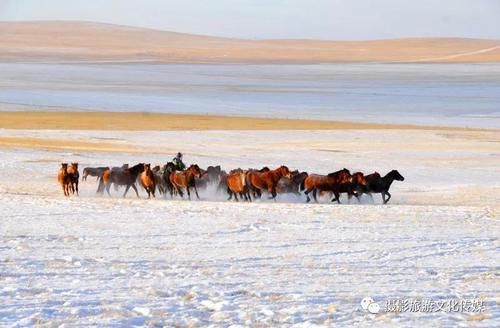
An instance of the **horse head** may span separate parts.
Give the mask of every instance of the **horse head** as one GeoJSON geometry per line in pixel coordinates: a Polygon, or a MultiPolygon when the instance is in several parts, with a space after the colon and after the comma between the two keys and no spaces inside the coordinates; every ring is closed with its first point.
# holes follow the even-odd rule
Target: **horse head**
{"type": "Polygon", "coordinates": [[[270,171],[269,167],[266,166],[264,167],[258,171],[261,173],[269,172],[270,171]]]}
{"type": "Polygon", "coordinates": [[[173,162],[168,162],[164,167],[165,172],[175,172],[177,168],[177,167],[173,162]]]}
{"type": "Polygon", "coordinates": [[[229,174],[238,174],[236,173],[240,174],[244,172],[241,168],[236,168],[238,169],[234,169],[229,172],[229,174]]]}
{"type": "Polygon", "coordinates": [[[61,163],[61,168],[63,169],[67,169],[68,165],[68,163],[61,163]]]}
{"type": "Polygon", "coordinates": [[[277,170],[281,176],[283,176],[287,178],[289,178],[291,177],[291,173],[288,167],[283,165],[277,169],[277,170]]]}
{"type": "Polygon", "coordinates": [[[391,177],[395,180],[399,181],[403,181],[406,179],[396,170],[391,170],[393,171],[389,172],[388,177],[390,174],[390,178],[391,177]]]}
{"type": "Polygon", "coordinates": [[[357,172],[352,175],[353,179],[353,182],[359,185],[366,186],[367,184],[366,178],[362,172],[357,172]]]}
{"type": "Polygon", "coordinates": [[[71,165],[76,171],[78,168],[78,163],[76,162],[72,162],[71,165]]]}
{"type": "Polygon", "coordinates": [[[145,169],[145,163],[139,163],[133,166],[128,168],[124,168],[125,172],[127,170],[129,170],[129,172],[135,172],[140,173],[144,171],[145,169]]]}
{"type": "Polygon", "coordinates": [[[202,171],[197,164],[193,164],[185,171],[189,171],[194,177],[200,178],[202,174],[202,171]]]}

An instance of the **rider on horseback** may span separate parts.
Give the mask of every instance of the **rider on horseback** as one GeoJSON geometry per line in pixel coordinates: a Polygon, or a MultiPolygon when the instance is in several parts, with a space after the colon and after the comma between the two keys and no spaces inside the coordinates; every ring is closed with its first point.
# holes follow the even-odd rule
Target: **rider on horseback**
{"type": "Polygon", "coordinates": [[[183,163],[182,158],[183,157],[182,153],[178,152],[176,156],[177,157],[174,157],[172,161],[176,165],[176,169],[180,171],[183,171],[186,167],[187,166],[183,163]]]}

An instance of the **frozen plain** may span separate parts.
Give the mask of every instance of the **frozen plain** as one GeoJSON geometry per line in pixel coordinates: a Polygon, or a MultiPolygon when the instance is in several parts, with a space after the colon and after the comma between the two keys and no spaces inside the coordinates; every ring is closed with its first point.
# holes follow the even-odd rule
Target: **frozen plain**
{"type": "Polygon", "coordinates": [[[499,202],[498,135],[494,133],[475,134],[434,131],[312,131],[270,132],[266,131],[152,132],[26,131],[1,130],[0,136],[85,141],[95,145],[71,149],[1,148],[0,153],[2,174],[0,178],[0,267],[1,325],[24,325],[173,326],[310,326],[351,325],[446,326],[494,326],[499,320],[499,202]],[[220,164],[225,168],[287,165],[311,172],[326,173],[343,167],[366,172],[398,169],[406,178],[406,182],[393,184],[391,204],[385,206],[363,199],[362,204],[304,204],[301,197],[283,196],[276,202],[232,203],[205,191],[201,201],[136,199],[132,193],[125,199],[94,196],[96,185],[92,179],[81,184],[82,196],[65,200],[56,184],[55,175],[60,161],[79,161],[81,166],[118,165],[142,161],[162,163],[170,159],[177,150],[184,150],[187,162],[197,162],[202,166],[220,164]],[[486,310],[482,313],[389,313],[369,314],[361,308],[360,301],[367,295],[383,306],[385,300],[393,298],[430,298],[434,300],[484,298],[486,310]],[[127,152],[104,152],[101,143],[115,144],[117,149],[127,146],[127,152]]]}

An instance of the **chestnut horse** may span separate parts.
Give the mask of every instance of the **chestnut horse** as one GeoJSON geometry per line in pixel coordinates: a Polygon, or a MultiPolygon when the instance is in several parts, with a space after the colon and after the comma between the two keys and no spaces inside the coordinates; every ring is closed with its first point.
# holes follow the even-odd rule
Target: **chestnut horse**
{"type": "MultiPolygon", "coordinates": [[[[347,193],[349,201],[354,195],[358,201],[360,201],[359,197],[362,195],[366,188],[367,182],[365,177],[362,172],[356,172],[351,175],[353,181],[349,182],[340,184],[339,189],[339,193],[347,193]]],[[[333,196],[333,191],[323,191],[319,193],[323,196],[323,193],[329,193],[333,196]]]]}
{"type": "Polygon", "coordinates": [[[290,178],[290,172],[287,166],[280,166],[279,168],[266,172],[249,171],[246,176],[248,185],[253,189],[259,192],[263,191],[267,191],[271,194],[270,198],[275,199],[276,195],[277,195],[276,190],[279,180],[283,177],[290,178]]]}
{"type": "Polygon", "coordinates": [[[379,173],[376,172],[372,174],[366,176],[366,185],[365,192],[369,194],[372,199],[373,199],[372,193],[381,193],[382,195],[383,203],[386,204],[390,200],[391,196],[389,190],[394,180],[399,181],[404,181],[405,178],[396,170],[392,170],[382,178],[379,173]],[[385,198],[386,194],[388,197],[387,199],[385,198]]]}
{"type": "Polygon", "coordinates": [[[194,188],[197,198],[200,199],[196,186],[195,181],[195,177],[200,178],[202,174],[200,169],[198,165],[194,164],[188,168],[184,171],[180,172],[175,172],[171,173],[169,177],[170,181],[174,187],[181,197],[183,197],[183,193],[182,188],[186,188],[187,193],[190,200],[190,189],[194,188]]]}
{"type": "Polygon", "coordinates": [[[366,188],[367,182],[366,178],[362,172],[357,172],[353,174],[352,175],[352,179],[350,183],[345,184],[341,186],[341,191],[339,192],[345,192],[348,194],[348,198],[351,199],[353,195],[355,196],[359,203],[359,198],[360,196],[366,188]]]}
{"type": "Polygon", "coordinates": [[[68,164],[66,163],[62,163],[60,168],[58,172],[58,176],[57,179],[62,188],[63,192],[65,196],[69,196],[69,187],[70,181],[67,170],[68,168],[68,164]]]}
{"type": "Polygon", "coordinates": [[[148,198],[150,198],[152,193],[153,197],[155,197],[155,188],[156,190],[155,176],[151,169],[151,164],[144,164],[144,169],[140,175],[140,182],[142,186],[146,191],[148,195],[148,198]]]}
{"type": "MultiPolygon", "coordinates": [[[[255,188],[247,181],[247,183],[249,190],[250,191],[252,192],[254,199],[260,198],[261,197],[261,193],[260,190],[255,188]]],[[[250,168],[246,171],[246,173],[247,177],[249,173],[252,172],[263,173],[268,172],[270,171],[269,167],[265,166],[259,170],[250,168]]]]}
{"type": "Polygon", "coordinates": [[[339,171],[325,175],[315,175],[317,174],[310,175],[304,180],[304,184],[305,194],[307,198],[307,202],[311,202],[310,201],[309,193],[313,192],[313,198],[317,203],[317,192],[325,191],[329,191],[333,192],[334,196],[331,202],[336,201],[340,203],[339,197],[341,191],[341,187],[343,184],[352,183],[352,178],[350,172],[345,168],[339,171]]]}
{"type": "Polygon", "coordinates": [[[87,180],[87,176],[94,176],[98,180],[103,173],[104,171],[109,170],[109,167],[86,167],[83,169],[82,176],[82,181],[86,181],[87,180]]]}
{"type": "Polygon", "coordinates": [[[79,195],[78,185],[79,183],[79,178],[78,163],[71,163],[71,165],[67,167],[67,172],[69,180],[69,187],[73,195],[76,192],[77,195],[79,195]]]}
{"type": "Polygon", "coordinates": [[[140,198],[138,191],[135,184],[139,175],[144,169],[144,163],[140,163],[136,165],[129,168],[119,168],[115,167],[110,170],[104,172],[100,179],[100,183],[99,185],[98,192],[102,190],[101,186],[104,186],[109,196],[111,196],[109,189],[110,189],[111,184],[127,186],[123,195],[124,198],[131,186],[136,193],[137,197],[140,198]]]}
{"type": "Polygon", "coordinates": [[[236,169],[231,171],[230,171],[226,178],[227,187],[227,191],[229,195],[228,200],[231,200],[234,194],[235,201],[238,201],[238,193],[243,200],[243,198],[247,201],[251,201],[251,196],[250,198],[249,190],[246,179],[246,172],[241,169],[236,169]]]}

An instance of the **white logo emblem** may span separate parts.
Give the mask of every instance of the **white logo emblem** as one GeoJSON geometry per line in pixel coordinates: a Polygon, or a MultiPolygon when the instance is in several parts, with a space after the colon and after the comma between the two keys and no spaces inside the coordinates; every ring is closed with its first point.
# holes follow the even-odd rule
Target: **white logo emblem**
{"type": "Polygon", "coordinates": [[[361,302],[361,306],[364,310],[369,312],[373,314],[376,314],[380,312],[380,306],[370,297],[364,297],[361,302]]]}

